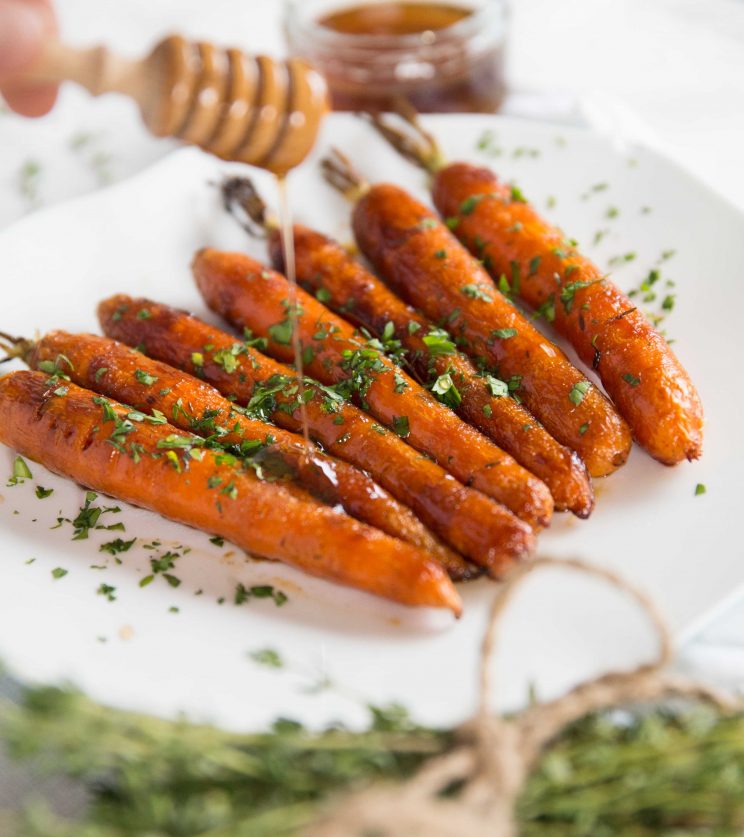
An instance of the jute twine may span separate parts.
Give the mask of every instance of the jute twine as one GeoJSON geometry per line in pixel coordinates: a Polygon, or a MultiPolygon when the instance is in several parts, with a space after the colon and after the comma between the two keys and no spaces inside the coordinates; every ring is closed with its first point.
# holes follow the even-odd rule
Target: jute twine
{"type": "Polygon", "coordinates": [[[677,696],[710,702],[726,712],[741,708],[733,699],[702,685],[661,674],[671,660],[672,644],[669,629],[654,603],[642,591],[613,572],[570,559],[542,558],[516,567],[503,582],[492,604],[481,650],[479,681],[479,706],[473,718],[457,730],[457,745],[449,752],[429,760],[412,778],[400,784],[380,784],[345,797],[305,833],[305,837],[454,837],[513,837],[517,833],[515,806],[525,783],[544,749],[566,725],[596,711],[627,704],[649,702],[677,696]],[[611,672],[579,685],[556,700],[531,706],[515,717],[507,718],[491,711],[488,703],[492,688],[490,661],[496,646],[499,623],[517,588],[536,568],[563,567],[596,577],[630,596],[645,613],[658,635],[659,649],[656,659],[629,671],[611,672]],[[463,786],[456,797],[441,798],[440,793],[455,782],[463,786]]]}

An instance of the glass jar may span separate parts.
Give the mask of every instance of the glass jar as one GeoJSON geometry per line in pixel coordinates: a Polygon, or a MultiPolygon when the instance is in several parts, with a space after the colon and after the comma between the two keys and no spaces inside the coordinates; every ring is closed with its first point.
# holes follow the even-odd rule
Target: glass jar
{"type": "Polygon", "coordinates": [[[334,110],[390,110],[397,99],[406,98],[421,112],[494,112],[499,108],[505,92],[504,73],[504,51],[507,13],[505,0],[357,0],[287,0],[285,7],[285,29],[290,51],[311,61],[328,80],[334,110]]]}

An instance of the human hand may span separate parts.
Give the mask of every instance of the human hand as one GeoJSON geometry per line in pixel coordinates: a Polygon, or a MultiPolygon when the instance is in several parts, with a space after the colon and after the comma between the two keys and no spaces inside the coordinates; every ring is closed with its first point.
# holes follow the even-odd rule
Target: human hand
{"type": "Polygon", "coordinates": [[[57,85],[23,83],[12,80],[33,63],[40,53],[46,40],[57,34],[57,21],[50,0],[0,0],[0,92],[10,108],[20,114],[27,116],[42,116],[52,108],[57,96],[57,85]]]}

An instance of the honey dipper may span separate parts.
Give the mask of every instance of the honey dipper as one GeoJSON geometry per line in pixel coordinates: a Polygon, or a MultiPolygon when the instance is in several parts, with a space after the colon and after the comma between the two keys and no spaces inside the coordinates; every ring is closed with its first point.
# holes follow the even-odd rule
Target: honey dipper
{"type": "Polygon", "coordinates": [[[77,49],[58,42],[50,43],[35,64],[21,77],[24,82],[58,82],[70,80],[81,85],[95,96],[114,91],[130,96],[139,106],[145,125],[155,136],[172,136],[196,145],[224,159],[252,164],[282,175],[302,161],[312,148],[323,116],[329,108],[326,84],[322,76],[302,59],[294,58],[279,62],[265,56],[250,56],[237,49],[223,49],[204,42],[191,42],[177,35],[161,40],[145,58],[130,59],[114,54],[104,47],[77,49]]]}

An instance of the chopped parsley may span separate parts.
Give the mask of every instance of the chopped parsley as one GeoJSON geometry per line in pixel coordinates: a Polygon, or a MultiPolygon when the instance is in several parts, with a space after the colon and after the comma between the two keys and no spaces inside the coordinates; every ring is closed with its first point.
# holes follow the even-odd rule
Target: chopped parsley
{"type": "Polygon", "coordinates": [[[271,598],[277,607],[283,606],[288,600],[288,596],[283,592],[275,588],[271,585],[259,585],[248,587],[239,582],[235,588],[234,603],[237,605],[243,604],[251,599],[262,599],[271,598]]]}
{"type": "Polygon", "coordinates": [[[492,302],[492,297],[474,283],[470,283],[460,288],[462,294],[471,299],[478,299],[487,302],[492,302]]]}
{"type": "Polygon", "coordinates": [[[281,322],[273,325],[268,328],[268,333],[271,339],[275,342],[284,345],[288,345],[292,342],[293,326],[291,319],[287,318],[281,322]]]}
{"type": "Polygon", "coordinates": [[[635,376],[630,373],[626,373],[622,375],[623,380],[627,382],[630,386],[637,387],[640,383],[640,377],[635,376]]]}
{"type": "Polygon", "coordinates": [[[586,394],[591,387],[590,381],[579,381],[572,386],[568,396],[570,401],[577,406],[583,401],[586,394]]]}
{"type": "Polygon", "coordinates": [[[472,214],[480,201],[487,197],[486,193],[477,195],[472,195],[461,202],[459,209],[460,214],[466,216],[472,214]]]}
{"type": "Polygon", "coordinates": [[[100,545],[98,550],[101,552],[105,552],[114,556],[127,551],[136,543],[136,537],[126,542],[120,538],[114,540],[100,545]]]}
{"type": "Polygon", "coordinates": [[[706,493],[707,489],[704,483],[697,483],[694,494],[695,496],[699,496],[706,493]]]}
{"type": "Polygon", "coordinates": [[[528,268],[528,276],[530,277],[536,274],[539,267],[541,260],[541,256],[537,255],[530,260],[528,268]]]}
{"type": "Polygon", "coordinates": [[[403,392],[408,386],[407,382],[398,371],[395,371],[394,376],[394,389],[395,393],[399,394],[403,392]]]}
{"type": "Polygon", "coordinates": [[[504,397],[508,395],[510,390],[509,385],[505,382],[491,375],[486,375],[485,378],[486,386],[490,394],[494,397],[504,397]]]}
{"type": "Polygon", "coordinates": [[[41,486],[37,485],[35,489],[35,494],[38,499],[44,499],[52,495],[55,489],[48,489],[41,486]]]}
{"type": "Polygon", "coordinates": [[[401,438],[406,438],[410,433],[410,428],[408,416],[402,415],[404,416],[395,416],[393,419],[393,431],[401,438]]]}
{"type": "Polygon", "coordinates": [[[429,217],[424,218],[416,225],[418,229],[423,230],[435,228],[438,224],[438,221],[436,219],[429,217]]]}
{"type": "Polygon", "coordinates": [[[536,310],[533,316],[534,319],[543,318],[550,323],[554,322],[555,318],[555,295],[551,294],[536,310]]]}
{"type": "Polygon", "coordinates": [[[134,372],[136,380],[144,385],[149,386],[153,385],[158,379],[157,377],[140,369],[138,369],[134,372]]]}
{"type": "Polygon", "coordinates": [[[339,364],[340,368],[348,373],[348,377],[335,386],[336,391],[344,397],[349,398],[353,393],[357,393],[360,397],[364,398],[372,384],[376,379],[378,373],[384,372],[387,368],[379,350],[368,345],[357,349],[344,349],[341,353],[342,359],[339,364]]]}
{"type": "Polygon", "coordinates": [[[560,300],[566,314],[570,314],[575,300],[575,295],[577,291],[602,281],[603,280],[596,280],[586,281],[578,280],[568,283],[561,288],[560,295],[560,300]]]}
{"type": "Polygon", "coordinates": [[[579,428],[579,435],[582,436],[586,433],[589,428],[589,422],[584,422],[579,428]]]}
{"type": "Polygon", "coordinates": [[[527,203],[527,200],[520,188],[516,185],[512,185],[510,194],[512,202],[527,203]]]}
{"type": "Polygon", "coordinates": [[[236,343],[229,349],[226,348],[214,353],[212,359],[215,363],[223,368],[226,373],[231,374],[237,370],[239,365],[238,356],[246,351],[246,347],[242,344],[236,343]]]}
{"type": "Polygon", "coordinates": [[[460,405],[462,401],[462,396],[453,381],[450,372],[441,375],[436,379],[431,387],[431,391],[437,396],[439,401],[454,409],[460,405]]]}
{"type": "Polygon", "coordinates": [[[612,267],[621,265],[633,261],[637,257],[636,253],[631,251],[624,254],[621,254],[610,258],[608,264],[612,267]]]}
{"type": "Polygon", "coordinates": [[[443,260],[447,258],[447,251],[444,249],[443,249],[436,251],[434,254],[435,258],[440,259],[438,260],[443,260]]]}
{"type": "Polygon", "coordinates": [[[224,538],[220,536],[214,536],[209,539],[209,542],[219,547],[223,547],[225,542],[224,538]]]}
{"type": "Polygon", "coordinates": [[[520,264],[516,261],[510,261],[511,271],[511,285],[510,292],[515,295],[519,295],[521,284],[521,271],[520,264]]]}
{"type": "Polygon", "coordinates": [[[499,339],[508,339],[513,337],[517,335],[518,333],[517,329],[513,328],[502,328],[491,331],[491,337],[499,339]]]}
{"type": "Polygon", "coordinates": [[[61,578],[67,575],[68,571],[65,569],[60,567],[56,567],[51,571],[52,577],[56,580],[61,578]]]}
{"type": "Polygon", "coordinates": [[[328,303],[331,299],[331,294],[326,288],[320,287],[315,291],[315,296],[318,301],[322,303],[328,303]]]}
{"type": "Polygon", "coordinates": [[[269,648],[252,651],[249,656],[252,660],[258,664],[269,668],[280,669],[284,667],[284,662],[278,652],[269,648]]]}
{"type": "Polygon", "coordinates": [[[32,479],[32,473],[25,461],[21,456],[16,456],[13,466],[13,473],[7,484],[8,487],[17,485],[22,483],[27,479],[32,479]]]}
{"type": "Polygon", "coordinates": [[[417,332],[421,328],[420,324],[414,321],[409,321],[407,328],[409,336],[417,332]]]}
{"type": "Polygon", "coordinates": [[[493,410],[491,406],[492,405],[486,404],[481,408],[483,413],[487,418],[491,418],[493,415],[493,410]]]}
{"type": "Polygon", "coordinates": [[[116,601],[116,587],[102,583],[97,589],[97,594],[103,596],[110,602],[116,601]]]}
{"type": "Polygon", "coordinates": [[[433,328],[422,339],[429,351],[429,354],[433,357],[451,355],[457,351],[455,343],[451,339],[449,334],[442,329],[433,328]]]}
{"type": "Polygon", "coordinates": [[[85,495],[85,500],[84,505],[80,508],[77,516],[74,520],[70,521],[74,529],[73,540],[78,540],[87,539],[91,529],[98,528],[102,529],[123,528],[123,525],[117,524],[107,527],[99,524],[98,521],[103,514],[110,513],[118,513],[122,510],[118,506],[108,507],[103,507],[93,506],[92,503],[96,500],[98,495],[92,491],[87,491],[85,495]]]}

